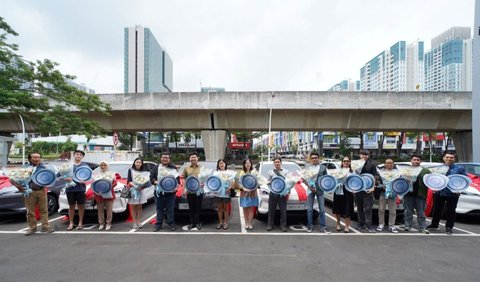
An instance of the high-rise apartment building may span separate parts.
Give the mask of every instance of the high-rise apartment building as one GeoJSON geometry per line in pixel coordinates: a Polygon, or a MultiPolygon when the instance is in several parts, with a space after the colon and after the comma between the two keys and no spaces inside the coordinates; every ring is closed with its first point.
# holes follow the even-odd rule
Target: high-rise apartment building
{"type": "Polygon", "coordinates": [[[124,93],[141,93],[164,92],[171,92],[173,88],[173,64],[169,55],[160,45],[149,28],[139,26],[129,27],[124,29],[124,93]]]}
{"type": "Polygon", "coordinates": [[[392,45],[389,49],[382,52],[373,58],[362,67],[360,71],[360,91],[408,91],[421,90],[424,81],[423,76],[424,41],[417,41],[407,46],[405,41],[400,41],[392,45]]]}
{"type": "Polygon", "coordinates": [[[432,39],[431,44],[432,49],[425,53],[425,85],[424,90],[429,91],[472,91],[472,44],[471,31],[470,27],[452,27],[432,39]]]}
{"type": "Polygon", "coordinates": [[[342,91],[360,91],[360,82],[359,80],[353,81],[349,79],[348,80],[344,80],[336,84],[327,90],[327,91],[331,92],[342,91]]]}

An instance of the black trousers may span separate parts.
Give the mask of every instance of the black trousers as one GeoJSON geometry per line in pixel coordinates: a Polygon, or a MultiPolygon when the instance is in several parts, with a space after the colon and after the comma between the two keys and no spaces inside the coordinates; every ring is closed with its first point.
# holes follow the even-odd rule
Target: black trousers
{"type": "Polygon", "coordinates": [[[280,226],[282,227],[286,227],[287,225],[287,215],[286,211],[287,205],[287,197],[274,194],[275,193],[270,193],[269,195],[268,206],[269,211],[268,212],[268,226],[273,226],[274,224],[274,218],[276,210],[278,204],[280,211],[280,226]]]}
{"type": "Polygon", "coordinates": [[[194,225],[194,226],[201,223],[200,217],[201,213],[202,202],[203,198],[203,193],[198,196],[195,194],[187,194],[187,200],[189,208],[189,214],[190,224],[194,225]]]}
{"type": "Polygon", "coordinates": [[[434,198],[434,205],[435,209],[431,225],[435,227],[438,227],[440,219],[444,204],[446,202],[447,209],[446,212],[446,228],[453,228],[455,220],[456,212],[455,212],[459,197],[455,196],[442,196],[438,194],[440,193],[435,193],[434,198]]]}

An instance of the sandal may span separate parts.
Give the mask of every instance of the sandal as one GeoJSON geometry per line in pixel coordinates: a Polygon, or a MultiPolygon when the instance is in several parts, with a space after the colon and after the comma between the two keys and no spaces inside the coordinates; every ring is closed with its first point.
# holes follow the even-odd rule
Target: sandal
{"type": "Polygon", "coordinates": [[[67,227],[67,231],[71,231],[76,227],[74,225],[70,225],[67,227]]]}
{"type": "Polygon", "coordinates": [[[217,223],[216,229],[221,229],[222,228],[222,224],[220,222],[218,225],[217,223]]]}
{"type": "Polygon", "coordinates": [[[337,226],[336,229],[337,232],[340,232],[341,230],[341,228],[337,226]]]}
{"type": "Polygon", "coordinates": [[[228,224],[226,223],[224,224],[223,225],[223,229],[226,230],[229,228],[228,224]]]}
{"type": "Polygon", "coordinates": [[[85,227],[82,225],[78,225],[76,228],[76,230],[81,230],[85,227]]]}
{"type": "Polygon", "coordinates": [[[344,233],[349,233],[349,231],[350,233],[349,228],[345,228],[344,233]]]}

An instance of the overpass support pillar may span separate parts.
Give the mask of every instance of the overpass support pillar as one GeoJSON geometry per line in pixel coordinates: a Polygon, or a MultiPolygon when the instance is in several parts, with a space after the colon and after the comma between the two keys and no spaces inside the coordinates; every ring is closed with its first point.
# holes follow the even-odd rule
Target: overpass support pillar
{"type": "Polygon", "coordinates": [[[202,140],[204,145],[205,155],[206,161],[216,161],[221,158],[224,158],[227,143],[226,134],[226,130],[202,130],[201,135],[202,133],[202,140]]]}
{"type": "Polygon", "coordinates": [[[472,132],[451,132],[451,136],[453,139],[458,159],[458,161],[465,162],[472,162],[473,158],[472,136],[472,132]]]}

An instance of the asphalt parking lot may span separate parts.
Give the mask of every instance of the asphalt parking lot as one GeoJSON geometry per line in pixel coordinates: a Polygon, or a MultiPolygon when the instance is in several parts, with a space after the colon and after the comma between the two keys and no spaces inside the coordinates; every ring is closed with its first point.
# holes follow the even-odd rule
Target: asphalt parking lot
{"type": "Polygon", "coordinates": [[[266,232],[266,222],[254,220],[254,230],[244,230],[237,198],[232,201],[232,211],[228,230],[219,230],[215,228],[217,222],[216,217],[204,217],[202,230],[186,231],[187,217],[177,218],[177,231],[164,230],[153,233],[151,221],[155,216],[155,206],[153,202],[145,205],[143,213],[144,229],[134,230],[125,217],[115,217],[111,231],[98,231],[96,217],[87,217],[85,230],[67,232],[68,222],[64,216],[50,215],[50,222],[55,226],[56,232],[50,235],[39,233],[27,237],[22,235],[27,230],[24,216],[0,216],[0,243],[3,248],[0,260],[1,281],[79,281],[83,280],[106,281],[218,281],[227,279],[233,281],[327,281],[382,281],[386,279],[396,281],[477,281],[480,271],[475,265],[478,260],[480,232],[479,217],[459,216],[452,236],[446,235],[443,228],[428,235],[414,231],[392,234],[387,231],[370,233],[352,228],[350,233],[336,232],[331,209],[327,205],[327,225],[332,233],[321,233],[317,225],[313,233],[306,233],[305,218],[288,218],[289,232],[282,232],[278,226],[270,232],[266,232]]]}

